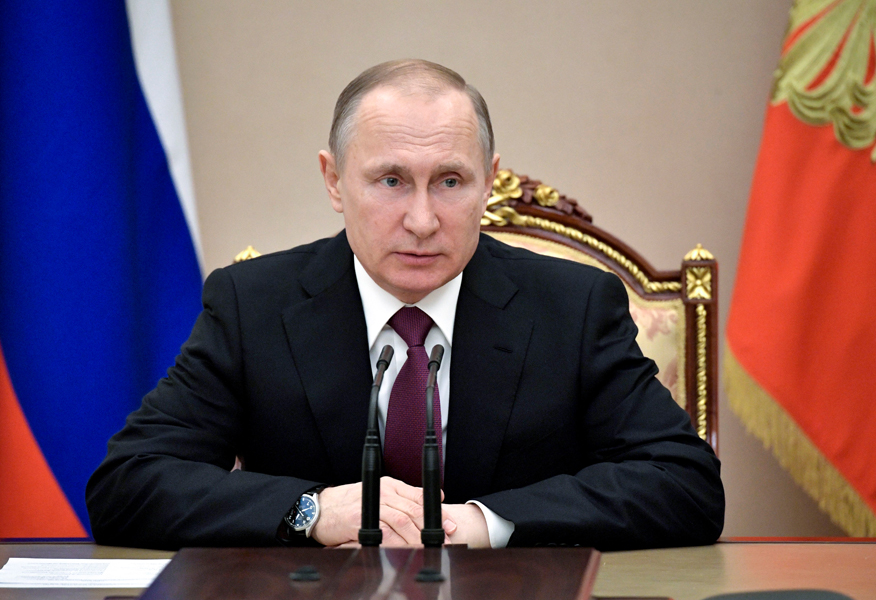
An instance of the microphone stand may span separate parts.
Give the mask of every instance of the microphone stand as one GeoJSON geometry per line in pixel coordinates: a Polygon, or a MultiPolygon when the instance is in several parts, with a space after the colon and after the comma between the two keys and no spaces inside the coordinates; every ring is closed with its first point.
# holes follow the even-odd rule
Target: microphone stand
{"type": "Polygon", "coordinates": [[[382,466],[383,460],[377,420],[377,413],[378,397],[384,374],[393,356],[393,347],[387,344],[382,350],[376,365],[376,372],[370,395],[367,430],[363,449],[362,468],[362,496],[361,527],[358,534],[359,543],[363,546],[379,546],[382,541],[382,532],[379,526],[380,480],[382,473],[382,466]]]}
{"type": "Polygon", "coordinates": [[[421,540],[426,548],[437,548],[443,545],[445,535],[441,521],[440,476],[440,457],[434,421],[434,395],[437,373],[443,358],[444,347],[440,344],[433,347],[428,366],[429,370],[426,392],[426,429],[422,460],[422,467],[424,502],[424,527],[421,533],[421,540]]]}

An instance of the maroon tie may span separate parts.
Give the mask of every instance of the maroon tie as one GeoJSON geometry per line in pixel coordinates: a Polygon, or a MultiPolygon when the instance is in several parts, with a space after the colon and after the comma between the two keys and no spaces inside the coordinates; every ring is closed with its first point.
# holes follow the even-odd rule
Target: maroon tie
{"type": "MultiPolygon", "coordinates": [[[[388,323],[408,345],[407,359],[398,374],[391,391],[386,420],[384,447],[384,458],[386,474],[416,487],[422,487],[422,451],[425,433],[425,392],[427,383],[429,358],[424,347],[425,339],[433,323],[432,319],[418,307],[403,307],[391,317],[388,323]]],[[[441,454],[441,416],[438,389],[436,384],[434,399],[434,424],[438,435],[439,457],[441,454]]]]}

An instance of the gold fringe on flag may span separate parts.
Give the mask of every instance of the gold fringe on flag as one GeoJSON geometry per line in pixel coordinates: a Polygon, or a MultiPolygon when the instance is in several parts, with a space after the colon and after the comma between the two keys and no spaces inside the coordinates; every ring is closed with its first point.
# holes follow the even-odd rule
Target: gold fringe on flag
{"type": "Polygon", "coordinates": [[[755,381],[736,360],[729,346],[725,344],[723,371],[725,386],[730,406],[744,424],[747,430],[762,441],[766,448],[770,449],[781,465],[806,492],[817,501],[819,508],[829,516],[832,521],[853,537],[876,537],[876,516],[862,498],[840,473],[824,456],[780,405],[764,390],[755,381]]]}

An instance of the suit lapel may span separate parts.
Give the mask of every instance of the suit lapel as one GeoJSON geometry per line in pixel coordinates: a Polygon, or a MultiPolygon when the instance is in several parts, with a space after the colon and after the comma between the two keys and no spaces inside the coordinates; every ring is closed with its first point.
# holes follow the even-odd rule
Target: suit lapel
{"type": "Polygon", "coordinates": [[[334,483],[359,481],[362,446],[366,426],[368,397],[371,381],[366,325],[353,267],[352,254],[343,232],[324,246],[300,277],[301,284],[310,297],[287,308],[283,314],[286,335],[302,385],[334,472],[334,483]]]}
{"type": "Polygon", "coordinates": [[[445,462],[445,493],[447,502],[461,502],[489,492],[513,405],[533,325],[531,317],[520,310],[520,303],[513,300],[519,289],[501,270],[501,261],[491,256],[483,239],[474,256],[465,269],[457,309],[452,350],[450,401],[445,462]]]}
{"type": "MultiPolygon", "coordinates": [[[[464,273],[455,320],[451,372],[451,395],[445,456],[445,491],[447,503],[463,501],[489,492],[517,389],[533,325],[530,315],[512,301],[519,289],[502,271],[499,262],[482,241],[464,273]]],[[[283,314],[286,335],[303,388],[338,483],[359,481],[362,445],[367,419],[367,406],[372,374],[367,343],[367,331],[349,246],[344,232],[327,243],[299,278],[309,298],[288,307],[283,314]]]]}

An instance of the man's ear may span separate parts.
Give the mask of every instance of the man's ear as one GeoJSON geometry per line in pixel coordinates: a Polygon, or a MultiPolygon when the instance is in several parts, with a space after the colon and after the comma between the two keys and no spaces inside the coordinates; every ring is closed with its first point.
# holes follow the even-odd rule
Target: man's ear
{"type": "Polygon", "coordinates": [[[319,152],[319,158],[320,168],[323,175],[326,188],[328,192],[333,209],[339,213],[344,212],[339,189],[340,174],[334,156],[327,151],[323,150],[319,152]]]}
{"type": "Polygon", "coordinates": [[[487,203],[492,194],[492,188],[498,171],[500,156],[498,153],[493,156],[490,172],[485,183],[485,193],[483,201],[483,210],[486,210],[487,203]]]}

